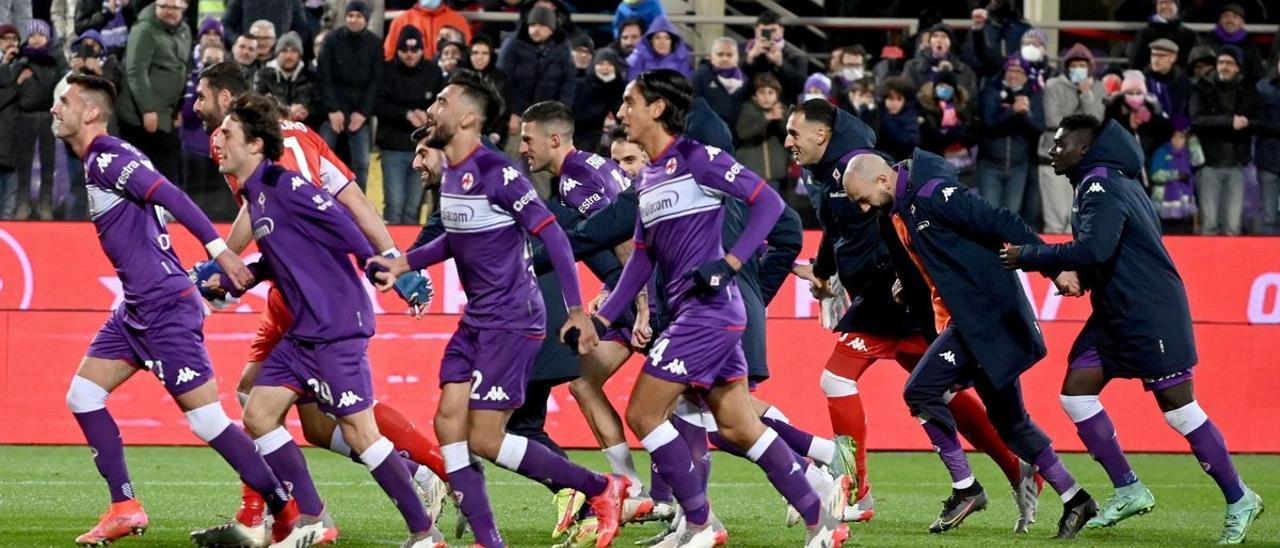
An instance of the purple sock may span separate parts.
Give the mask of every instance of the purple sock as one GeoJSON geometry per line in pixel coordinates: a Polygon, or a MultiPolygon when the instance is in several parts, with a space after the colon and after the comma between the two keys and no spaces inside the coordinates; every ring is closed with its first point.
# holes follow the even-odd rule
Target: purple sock
{"type": "Polygon", "coordinates": [[[1045,447],[1035,458],[1034,463],[1039,473],[1052,487],[1060,495],[1077,486],[1076,482],[1051,446],[1045,447]]]}
{"type": "Polygon", "coordinates": [[[802,457],[807,456],[814,439],[813,435],[797,428],[789,423],[769,417],[762,416],[760,419],[766,426],[775,430],[779,436],[794,452],[802,457]]]}
{"type": "Polygon", "coordinates": [[[718,449],[725,452],[741,458],[747,458],[745,451],[732,443],[718,431],[713,431],[707,433],[711,443],[718,449]]]}
{"type": "Polygon", "coordinates": [[[670,421],[688,448],[692,457],[694,465],[694,471],[698,476],[702,493],[706,494],[709,480],[711,461],[711,456],[708,443],[709,432],[701,425],[692,423],[679,417],[672,417],[670,421]]]}
{"type": "Polygon", "coordinates": [[[262,455],[275,473],[276,477],[290,486],[290,492],[298,504],[300,512],[305,515],[314,516],[320,515],[323,510],[323,503],[320,498],[310,475],[305,459],[296,443],[291,439],[273,451],[262,455]]]}
{"type": "Polygon", "coordinates": [[[1086,447],[1095,460],[1099,462],[1110,478],[1114,487],[1119,488],[1136,483],[1138,479],[1136,474],[1131,467],[1119,444],[1115,428],[1107,412],[1103,410],[1098,413],[1082,421],[1076,423],[1078,434],[1086,447]]]}
{"type": "Polygon", "coordinates": [[[748,452],[748,456],[763,470],[772,484],[801,515],[809,526],[816,524],[820,516],[820,498],[808,483],[804,473],[805,467],[800,463],[796,454],[773,430],[767,429],[748,452]]]}
{"type": "Polygon", "coordinates": [[[485,548],[500,548],[506,545],[498,530],[487,496],[484,473],[481,464],[473,462],[468,466],[448,473],[448,481],[459,506],[466,517],[475,535],[476,542],[485,548]]]}
{"type": "MultiPolygon", "coordinates": [[[[402,458],[393,450],[390,442],[384,438],[364,453],[369,456],[371,450],[389,450],[384,459],[375,467],[371,469],[371,475],[395,503],[411,534],[427,532],[431,527],[431,521],[417,495],[402,458]],[[377,447],[381,442],[385,442],[385,448],[377,447]]],[[[371,455],[369,460],[376,460],[376,456],[371,455]]]]}
{"type": "Polygon", "coordinates": [[[702,480],[699,476],[699,466],[688,446],[671,423],[667,421],[644,438],[643,442],[651,457],[653,469],[663,476],[690,523],[702,525],[708,521],[710,510],[702,480]]]}
{"type": "Polygon", "coordinates": [[[418,472],[422,465],[410,459],[403,455],[401,455],[401,460],[411,478],[415,478],[418,472]]]}
{"type": "Polygon", "coordinates": [[[608,482],[606,476],[585,469],[539,443],[530,443],[528,438],[506,433],[496,460],[497,464],[531,479],[547,484],[555,484],[570,487],[590,497],[598,495],[606,489],[608,482]]]}
{"type": "Polygon", "coordinates": [[[1239,501],[1244,495],[1243,485],[1235,468],[1226,446],[1225,441],[1220,431],[1216,427],[1212,420],[1206,420],[1203,424],[1185,435],[1202,467],[1214,480],[1222,491],[1228,504],[1239,501]]]}
{"type": "Polygon", "coordinates": [[[218,435],[208,442],[209,446],[219,453],[233,469],[237,471],[242,482],[262,495],[271,513],[276,514],[284,508],[288,501],[288,494],[262,456],[257,453],[253,441],[245,432],[235,425],[229,425],[218,435]]]}
{"type": "Polygon", "coordinates": [[[937,421],[929,420],[922,425],[931,442],[950,474],[953,484],[973,477],[966,455],[959,441],[957,433],[948,431],[937,421]]]}
{"type": "Polygon", "coordinates": [[[656,502],[671,502],[674,500],[670,486],[666,482],[653,466],[650,466],[650,472],[649,493],[651,498],[656,502]]]}
{"type": "Polygon", "coordinates": [[[135,498],[124,455],[124,448],[120,432],[116,423],[106,408],[102,408],[90,412],[73,414],[94,454],[94,462],[100,474],[107,482],[113,503],[126,501],[135,498]]]}

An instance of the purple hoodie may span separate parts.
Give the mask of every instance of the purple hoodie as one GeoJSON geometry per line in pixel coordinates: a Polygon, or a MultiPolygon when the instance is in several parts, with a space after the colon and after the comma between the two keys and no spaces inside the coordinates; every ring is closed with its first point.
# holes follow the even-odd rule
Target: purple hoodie
{"type": "Polygon", "coordinates": [[[627,60],[629,67],[627,82],[633,81],[642,73],[650,70],[666,68],[675,70],[683,74],[687,77],[691,77],[692,71],[692,57],[688,46],[671,23],[664,17],[657,17],[649,27],[644,36],[627,60]],[[660,56],[652,50],[651,42],[652,36],[658,32],[666,32],[672,37],[672,52],[664,56],[660,56]]]}

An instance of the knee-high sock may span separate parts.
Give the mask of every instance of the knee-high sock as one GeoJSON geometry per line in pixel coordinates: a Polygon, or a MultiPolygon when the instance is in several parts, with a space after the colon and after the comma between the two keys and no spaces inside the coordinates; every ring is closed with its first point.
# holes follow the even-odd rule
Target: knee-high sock
{"type": "Polygon", "coordinates": [[[284,508],[288,501],[288,494],[263,457],[257,453],[253,442],[245,432],[233,425],[228,425],[222,433],[208,442],[238,473],[243,483],[249,486],[263,498],[270,513],[275,514],[284,508]]]}
{"type": "Polygon", "coordinates": [[[948,406],[955,418],[959,432],[976,449],[988,455],[1000,468],[1012,486],[1016,488],[1021,479],[1020,460],[1008,447],[991,424],[981,400],[971,388],[954,394],[948,406]]]}
{"type": "Polygon", "coordinates": [[[431,521],[418,498],[409,474],[404,465],[402,459],[388,439],[384,437],[376,441],[361,454],[361,460],[369,469],[375,480],[396,505],[404,520],[411,534],[427,532],[431,527],[431,521]]]}
{"type": "Polygon", "coordinates": [[[1119,444],[1115,427],[1096,395],[1083,395],[1077,396],[1061,395],[1060,400],[1064,409],[1075,425],[1079,436],[1086,448],[1097,462],[1102,466],[1116,489],[1138,482],[1138,478],[1128,462],[1119,444]]]}
{"type": "Polygon", "coordinates": [[[1071,500],[1081,489],[1076,481],[1059,458],[1051,445],[1044,448],[1036,457],[1033,464],[1037,467],[1039,473],[1052,487],[1060,496],[1061,500],[1065,503],[1071,500]]]}
{"type": "Polygon", "coordinates": [[[793,450],[784,443],[772,429],[767,428],[747,452],[747,456],[761,468],[775,488],[801,515],[809,526],[816,524],[820,518],[821,502],[818,495],[810,485],[804,472],[805,468],[793,450]]]}
{"type": "Polygon", "coordinates": [[[701,491],[706,495],[711,466],[711,455],[708,443],[709,435],[717,431],[714,420],[709,411],[705,411],[699,406],[688,402],[682,399],[672,423],[681,438],[688,447],[695,466],[694,470],[697,474],[701,491]]]}
{"type": "Polygon", "coordinates": [[[956,433],[950,432],[938,422],[930,420],[922,423],[923,428],[948,471],[952,480],[952,486],[956,489],[964,489],[974,484],[974,478],[966,456],[956,433]]]}
{"type": "Polygon", "coordinates": [[[654,470],[659,473],[670,487],[690,523],[701,525],[707,522],[710,512],[710,507],[699,474],[699,467],[689,447],[671,422],[663,422],[641,441],[651,456],[654,470]]]}
{"type": "Polygon", "coordinates": [[[396,449],[406,452],[410,460],[428,467],[439,476],[444,478],[447,474],[439,446],[436,442],[427,436],[397,410],[379,401],[373,408],[374,416],[379,431],[391,441],[396,449]]]}
{"type": "Polygon", "coordinates": [[[606,489],[608,482],[607,477],[581,467],[538,443],[529,443],[528,438],[508,433],[504,437],[495,462],[502,467],[539,482],[566,486],[581,492],[590,497],[600,494],[606,489]]]}
{"type": "Polygon", "coordinates": [[[761,421],[768,427],[774,429],[789,447],[800,456],[811,458],[824,465],[829,465],[834,461],[836,448],[832,440],[820,437],[800,429],[791,424],[786,416],[774,406],[770,406],[760,417],[761,421]]]}
{"type": "Polygon", "coordinates": [[[455,499],[474,532],[476,542],[485,548],[496,548],[506,546],[498,530],[488,499],[483,468],[479,462],[472,462],[467,442],[458,442],[442,446],[442,454],[448,473],[447,477],[455,499]]]}
{"type": "Polygon", "coordinates": [[[1227,503],[1235,503],[1244,496],[1244,486],[1235,468],[1221,433],[1211,419],[1206,415],[1197,402],[1193,402],[1187,405],[1165,413],[1166,421],[1186,438],[1203,469],[1211,476],[1221,489],[1227,503]]]}
{"type": "Polygon", "coordinates": [[[121,435],[117,425],[107,409],[104,407],[93,411],[72,413],[73,414],[94,454],[93,458],[100,475],[106,480],[110,493],[112,502],[122,502],[134,498],[134,493],[127,468],[121,435]]]}
{"type": "Polygon", "coordinates": [[[855,380],[838,375],[830,371],[823,371],[821,386],[827,398],[828,409],[834,434],[849,436],[855,443],[856,480],[860,490],[866,485],[868,472],[867,467],[867,424],[865,412],[855,380]]]}
{"type": "Polygon", "coordinates": [[[299,448],[287,430],[282,426],[254,440],[258,450],[279,480],[291,484],[291,493],[298,504],[300,512],[305,515],[318,516],[323,510],[323,505],[309,472],[306,462],[299,448]]]}

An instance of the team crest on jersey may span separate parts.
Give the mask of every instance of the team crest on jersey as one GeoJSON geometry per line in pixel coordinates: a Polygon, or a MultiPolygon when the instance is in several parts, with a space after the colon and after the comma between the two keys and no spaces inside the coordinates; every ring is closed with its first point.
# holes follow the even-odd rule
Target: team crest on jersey
{"type": "Polygon", "coordinates": [[[676,158],[672,157],[666,162],[665,167],[665,172],[668,176],[674,174],[677,168],[677,162],[676,158]]]}
{"type": "Polygon", "coordinates": [[[461,179],[461,186],[464,191],[468,191],[474,185],[475,179],[473,173],[467,172],[469,173],[464,173],[461,179]]]}
{"type": "Polygon", "coordinates": [[[266,196],[265,192],[258,194],[257,203],[260,209],[260,211],[265,209],[266,196]]]}
{"type": "Polygon", "coordinates": [[[841,175],[838,168],[834,168],[836,169],[833,169],[833,179],[838,182],[841,178],[841,175]]]}

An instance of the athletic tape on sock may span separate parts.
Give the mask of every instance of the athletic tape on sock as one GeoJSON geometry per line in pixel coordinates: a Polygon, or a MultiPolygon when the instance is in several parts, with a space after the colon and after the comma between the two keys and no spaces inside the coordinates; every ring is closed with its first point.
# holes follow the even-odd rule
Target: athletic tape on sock
{"type": "Polygon", "coordinates": [[[855,380],[842,377],[824,369],[820,379],[820,384],[825,396],[830,398],[851,396],[858,394],[857,384],[855,380]]]}
{"type": "Polygon", "coordinates": [[[334,430],[331,436],[331,440],[329,445],[329,449],[334,452],[345,457],[349,457],[353,455],[353,450],[345,440],[341,427],[335,424],[334,430]]]}
{"type": "Polygon", "coordinates": [[[948,390],[942,395],[941,400],[944,405],[948,405],[954,398],[958,392],[952,390],[948,390]]]}
{"type": "Polygon", "coordinates": [[[220,402],[214,402],[184,413],[191,429],[199,438],[206,442],[213,440],[232,424],[220,402]]]}
{"type": "Polygon", "coordinates": [[[611,469],[615,474],[624,475],[628,477],[634,476],[635,472],[629,464],[631,463],[629,446],[625,442],[601,449],[610,465],[611,469]]]}
{"type": "Polygon", "coordinates": [[[1185,436],[1198,428],[1208,420],[1208,416],[1202,409],[1196,400],[1186,405],[1177,409],[1164,413],[1167,423],[1181,434],[1185,436]]]}
{"type": "Polygon", "coordinates": [[[768,448],[778,437],[777,432],[771,428],[766,428],[764,432],[756,441],[747,452],[748,458],[753,462],[757,461],[761,458],[768,448]]]}
{"type": "Polygon", "coordinates": [[[287,430],[282,425],[260,437],[254,440],[260,454],[264,456],[270,454],[284,446],[293,442],[293,439],[287,430]]]}
{"type": "Polygon", "coordinates": [[[385,460],[394,450],[394,445],[385,437],[381,437],[360,454],[360,460],[372,471],[382,464],[385,460]]]}
{"type": "Polygon", "coordinates": [[[790,424],[789,418],[775,406],[770,405],[762,415],[762,417],[769,418],[784,423],[790,424]]]}
{"type": "Polygon", "coordinates": [[[109,393],[99,385],[85,378],[78,376],[73,376],[66,398],[69,409],[74,413],[86,413],[105,408],[109,393]]]}
{"type": "Polygon", "coordinates": [[[470,465],[471,461],[471,456],[467,442],[463,441],[445,445],[441,447],[441,451],[447,473],[451,473],[457,471],[470,465]]]}
{"type": "Polygon", "coordinates": [[[237,392],[237,399],[242,409],[246,406],[250,396],[248,393],[241,392],[237,392]]]}
{"type": "Polygon", "coordinates": [[[510,434],[505,434],[497,455],[495,461],[500,466],[512,471],[516,471],[523,460],[528,444],[528,439],[522,436],[518,436],[510,434]]]}
{"type": "Polygon", "coordinates": [[[1080,395],[1076,396],[1066,395],[1060,395],[1060,401],[1063,408],[1074,423],[1078,423],[1088,419],[1103,411],[1103,407],[1100,402],[1098,395],[1080,395]]]}
{"type": "Polygon", "coordinates": [[[671,423],[664,421],[640,441],[647,451],[651,453],[671,442],[679,437],[679,433],[671,423]]]}

